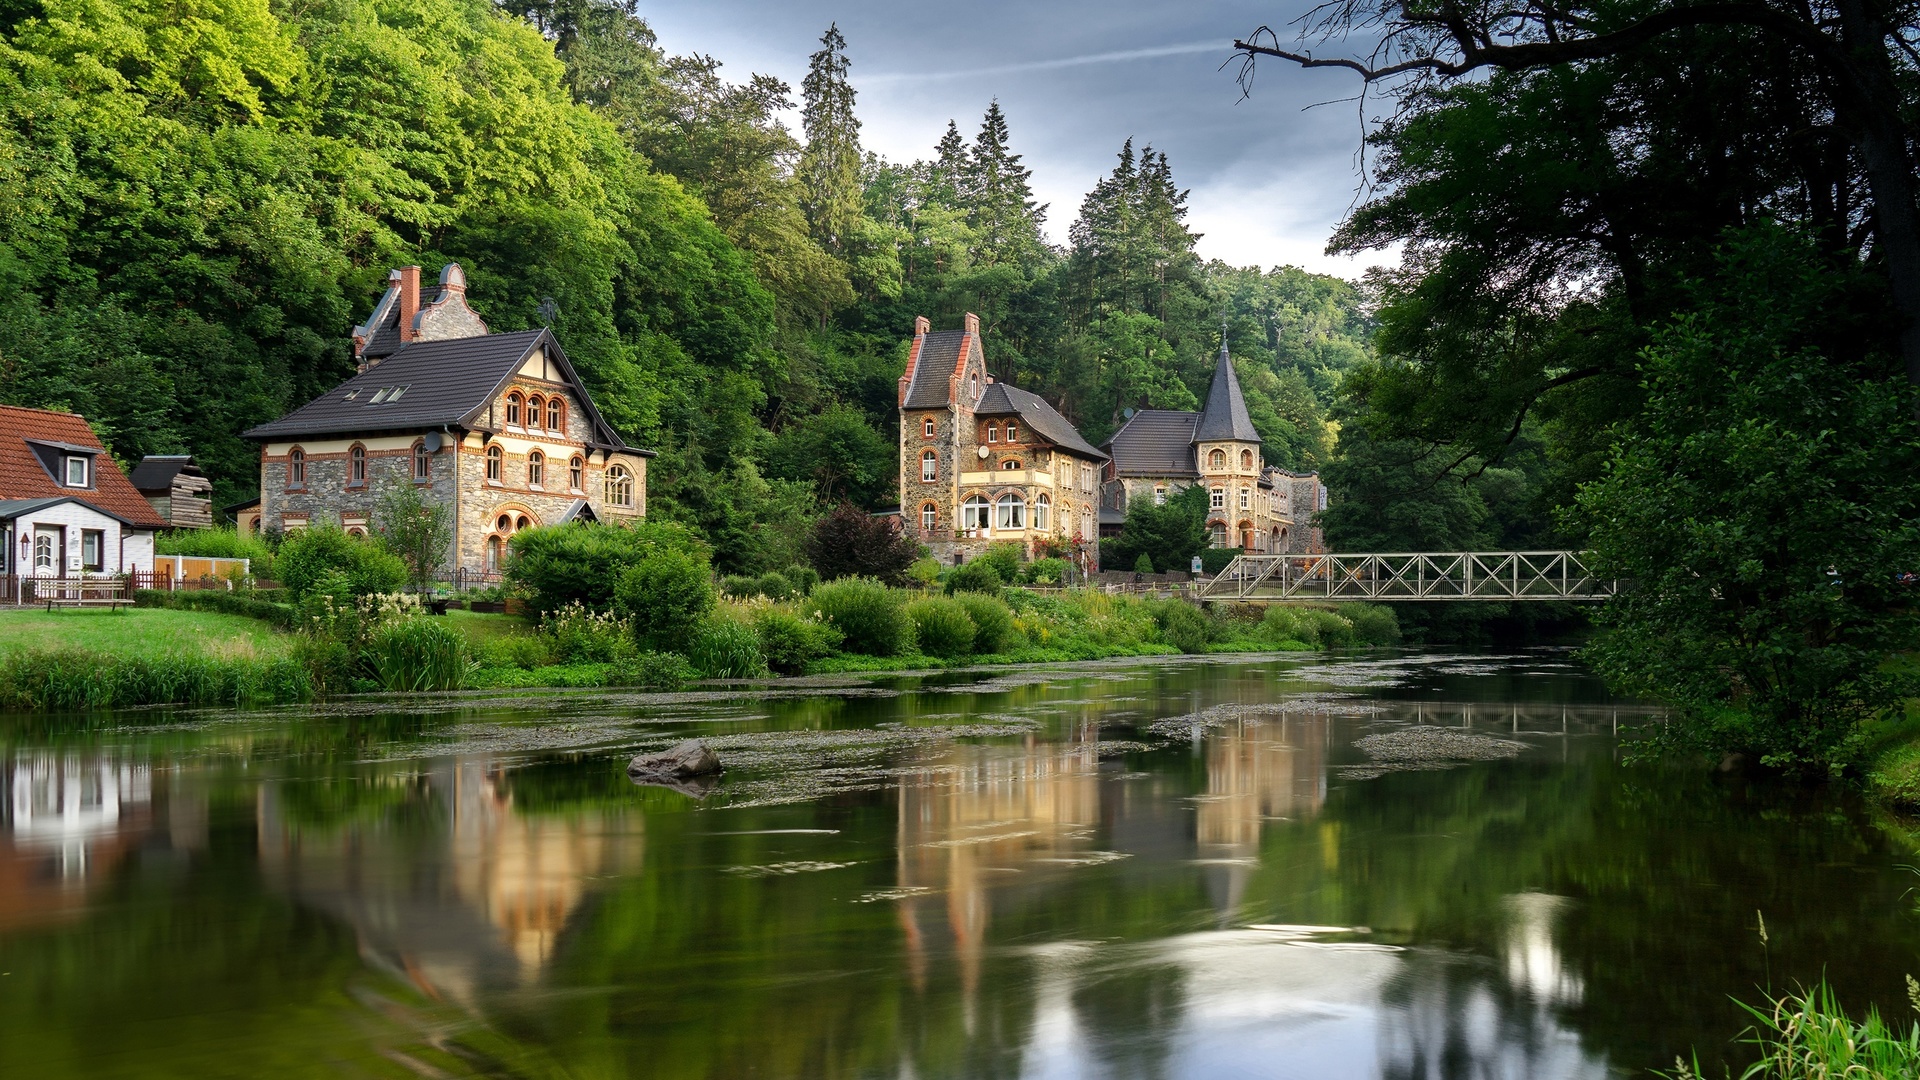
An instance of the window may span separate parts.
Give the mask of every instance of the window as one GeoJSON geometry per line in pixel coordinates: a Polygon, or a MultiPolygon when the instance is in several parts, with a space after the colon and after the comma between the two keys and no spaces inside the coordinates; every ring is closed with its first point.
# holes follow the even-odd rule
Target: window
{"type": "Polygon", "coordinates": [[[83,530],[81,534],[81,550],[82,568],[87,571],[97,572],[103,570],[104,533],[100,530],[83,530]]]}
{"type": "Polygon", "coordinates": [[[366,449],[358,444],[350,448],[349,456],[350,460],[349,477],[349,485],[363,485],[366,481],[366,449]]]}
{"type": "Polygon", "coordinates": [[[992,443],[997,443],[999,432],[997,425],[989,424],[986,430],[987,442],[992,443]]]}
{"type": "Polygon", "coordinates": [[[547,430],[555,432],[564,432],[564,408],[562,399],[558,397],[550,397],[547,403],[547,430]]]}
{"type": "Polygon", "coordinates": [[[486,542],[486,568],[488,572],[495,573],[500,572],[502,557],[503,541],[501,536],[489,536],[486,542]]]}
{"type": "Polygon", "coordinates": [[[576,455],[569,460],[569,486],[570,490],[577,492],[582,490],[584,474],[584,462],[580,456],[576,455]]]}
{"type": "Polygon", "coordinates": [[[980,387],[980,375],[976,372],[970,376],[969,388],[971,400],[977,400],[980,396],[981,392],[980,387]]]}
{"type": "Polygon", "coordinates": [[[305,459],[304,452],[298,448],[294,448],[289,451],[287,467],[287,487],[292,488],[300,488],[305,486],[306,478],[305,459]]]}
{"type": "Polygon", "coordinates": [[[968,496],[963,505],[963,528],[967,530],[987,529],[990,524],[990,507],[986,499],[979,495],[968,496]]]}
{"type": "Polygon", "coordinates": [[[420,482],[431,481],[431,472],[432,456],[424,443],[416,443],[413,449],[413,477],[415,481],[420,482]]]}
{"type": "Polygon", "coordinates": [[[1022,466],[1021,462],[1016,459],[1008,459],[1002,462],[1002,469],[1008,471],[1019,470],[1022,466]]]}
{"type": "Polygon", "coordinates": [[[936,436],[936,424],[935,419],[931,416],[924,417],[923,430],[924,437],[928,438],[932,438],[936,436]]]}
{"type": "Polygon", "coordinates": [[[1241,469],[1244,471],[1252,471],[1254,467],[1254,460],[1252,451],[1249,449],[1243,449],[1241,453],[1241,469]]]}
{"type": "Polygon", "coordinates": [[[625,466],[613,465],[607,469],[604,479],[604,500],[609,506],[622,507],[630,507],[634,505],[633,479],[625,466]]]}
{"type": "Polygon", "coordinates": [[[1023,529],[1025,517],[1025,502],[1017,495],[1009,493],[1000,497],[996,504],[996,527],[1003,529],[1023,529]]]}
{"type": "Polygon", "coordinates": [[[1216,448],[1209,454],[1209,468],[1216,470],[1225,468],[1225,452],[1216,448]]]}
{"type": "Polygon", "coordinates": [[[1006,424],[1005,431],[1005,439],[1009,444],[1018,441],[1018,425],[1014,422],[1010,421],[1006,424]]]}
{"type": "Polygon", "coordinates": [[[1251,494],[1249,488],[1241,487],[1239,494],[1239,501],[1240,509],[1247,510],[1251,508],[1251,494]]]}
{"type": "Polygon", "coordinates": [[[920,522],[922,530],[931,531],[937,526],[937,505],[932,503],[925,503],[921,509],[920,522]]]}
{"type": "Polygon", "coordinates": [[[1165,505],[1167,497],[1167,488],[1163,485],[1157,485],[1153,490],[1153,501],[1154,505],[1159,506],[1165,505]]]}
{"type": "Polygon", "coordinates": [[[1226,496],[1225,489],[1220,487],[1211,488],[1210,497],[1210,507],[1213,509],[1224,509],[1226,504],[1226,496]]]}
{"type": "Polygon", "coordinates": [[[544,454],[538,450],[534,450],[529,453],[527,461],[527,481],[530,487],[542,487],[544,476],[544,454]]]}
{"type": "Polygon", "coordinates": [[[490,482],[498,484],[503,480],[503,464],[504,456],[502,448],[496,444],[486,448],[486,479],[490,482]]]}
{"type": "Polygon", "coordinates": [[[505,422],[507,426],[519,426],[521,422],[522,398],[518,393],[508,394],[506,408],[506,418],[505,422]]]}
{"type": "Polygon", "coordinates": [[[921,458],[921,482],[934,482],[937,477],[937,456],[933,450],[923,451],[921,458]]]}
{"type": "Polygon", "coordinates": [[[33,562],[36,574],[42,573],[53,574],[57,568],[57,552],[56,547],[59,535],[56,531],[42,527],[37,529],[34,534],[33,562]]]}
{"type": "Polygon", "coordinates": [[[89,459],[83,456],[69,456],[64,459],[65,481],[66,486],[83,488],[89,486],[89,459]]]}
{"type": "Polygon", "coordinates": [[[540,396],[534,395],[527,400],[526,407],[526,419],[525,426],[530,429],[537,428],[541,425],[544,402],[540,396]]]}
{"type": "Polygon", "coordinates": [[[1050,512],[1051,506],[1049,496],[1042,494],[1036,498],[1033,510],[1033,527],[1037,530],[1046,530],[1049,526],[1050,512]]]}
{"type": "Polygon", "coordinates": [[[1227,546],[1227,525],[1223,522],[1214,522],[1210,527],[1211,545],[1216,548],[1223,548],[1227,546]]]}

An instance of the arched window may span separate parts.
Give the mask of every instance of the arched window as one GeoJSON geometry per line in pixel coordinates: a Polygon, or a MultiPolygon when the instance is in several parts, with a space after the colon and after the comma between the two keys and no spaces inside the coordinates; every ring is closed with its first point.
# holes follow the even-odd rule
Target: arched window
{"type": "Polygon", "coordinates": [[[526,421],[525,426],[530,429],[540,428],[542,420],[542,412],[544,405],[543,399],[538,395],[529,396],[526,406],[526,421]]]}
{"type": "Polygon", "coordinates": [[[976,494],[968,497],[962,505],[962,529],[970,530],[987,529],[990,525],[990,505],[984,497],[976,494]]]}
{"type": "Polygon", "coordinates": [[[1225,468],[1225,454],[1223,450],[1217,448],[1212,450],[1209,456],[1209,468],[1216,470],[1225,468]]]}
{"type": "Polygon", "coordinates": [[[1227,546],[1227,527],[1225,522],[1217,521],[1210,526],[1211,545],[1216,548],[1223,548],[1227,546]]]}
{"type": "Polygon", "coordinates": [[[931,531],[937,526],[937,506],[933,503],[924,503],[921,509],[920,522],[922,530],[931,531]]]}
{"type": "Polygon", "coordinates": [[[1025,529],[1025,502],[1017,494],[1007,493],[998,499],[996,505],[996,527],[1002,529],[1025,529]]]}
{"type": "Polygon", "coordinates": [[[1252,471],[1254,466],[1254,457],[1251,449],[1243,449],[1241,452],[1241,469],[1244,471],[1252,471]]]}
{"type": "Polygon", "coordinates": [[[929,438],[935,437],[936,433],[936,422],[932,416],[928,416],[924,419],[923,430],[924,437],[929,438]]]}
{"type": "Polygon", "coordinates": [[[497,445],[489,445],[486,450],[486,478],[489,482],[500,483],[503,479],[503,468],[504,454],[502,448],[497,445]]]}
{"type": "Polygon", "coordinates": [[[604,480],[605,501],[609,506],[620,507],[631,507],[634,503],[633,479],[625,466],[615,464],[607,469],[604,480]]]}
{"type": "Polygon", "coordinates": [[[561,398],[556,396],[548,399],[546,412],[547,418],[546,429],[552,432],[564,432],[564,404],[561,398]]]}
{"type": "Polygon", "coordinates": [[[287,487],[292,488],[305,487],[306,477],[306,462],[303,450],[297,447],[289,451],[287,462],[287,487]]]}
{"type": "Polygon", "coordinates": [[[357,444],[350,448],[349,484],[361,485],[366,482],[366,452],[365,447],[357,444]]]}
{"type": "Polygon", "coordinates": [[[969,388],[971,399],[977,401],[981,394],[979,373],[975,372],[970,377],[969,388]]]}
{"type": "Polygon", "coordinates": [[[988,423],[986,430],[987,443],[997,443],[999,440],[999,429],[996,424],[988,423]]]}
{"type": "Polygon", "coordinates": [[[1018,470],[1022,467],[1022,463],[1016,459],[1006,459],[1002,464],[1002,469],[1007,471],[1018,470]]]}
{"type": "Polygon", "coordinates": [[[934,451],[928,450],[921,455],[921,482],[934,482],[937,477],[937,457],[934,451]]]}
{"type": "Polygon", "coordinates": [[[527,461],[527,481],[530,487],[542,487],[544,476],[544,454],[538,450],[534,450],[529,453],[527,461]]]}
{"type": "Polygon", "coordinates": [[[582,457],[575,455],[569,461],[569,486],[570,490],[577,492],[582,490],[584,475],[584,463],[582,457]]]}
{"type": "Polygon", "coordinates": [[[1012,443],[1018,441],[1018,426],[1016,422],[1010,421],[1005,425],[1005,442],[1012,443]]]}
{"type": "Polygon", "coordinates": [[[518,392],[508,394],[506,406],[506,426],[520,426],[523,398],[518,392]]]}
{"type": "Polygon", "coordinates": [[[1045,530],[1049,528],[1051,504],[1049,497],[1045,494],[1041,494],[1036,497],[1033,509],[1033,527],[1037,530],[1045,530]]]}
{"type": "Polygon", "coordinates": [[[347,535],[356,538],[365,539],[368,534],[366,528],[360,525],[353,525],[348,527],[345,531],[347,535]]]}
{"type": "Polygon", "coordinates": [[[416,443],[413,449],[413,478],[417,481],[429,481],[431,477],[431,470],[432,456],[423,443],[416,443]]]}
{"type": "Polygon", "coordinates": [[[502,536],[495,535],[487,538],[486,545],[486,570],[491,573],[497,573],[501,570],[502,554],[504,545],[502,536]]]}

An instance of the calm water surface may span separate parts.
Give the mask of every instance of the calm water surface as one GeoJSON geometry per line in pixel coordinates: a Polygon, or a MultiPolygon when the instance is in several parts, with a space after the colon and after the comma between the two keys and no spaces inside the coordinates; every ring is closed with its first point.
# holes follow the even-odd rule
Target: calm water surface
{"type": "Polygon", "coordinates": [[[1910,853],[1846,798],[1619,763],[1647,710],[1615,702],[1557,652],[1495,657],[1271,658],[1107,664],[667,698],[555,692],[318,712],[125,716],[75,735],[29,719],[0,730],[0,1074],[9,1077],[1586,1077],[1641,1074],[1694,1047],[1716,1061],[1743,1025],[1730,996],[1828,975],[1851,1002],[1899,1007],[1920,949],[1910,853]],[[630,784],[624,760],[689,734],[707,736],[734,767],[704,795],[630,784]],[[1418,726],[1451,728],[1497,758],[1444,767],[1372,756],[1355,741],[1418,726]]]}

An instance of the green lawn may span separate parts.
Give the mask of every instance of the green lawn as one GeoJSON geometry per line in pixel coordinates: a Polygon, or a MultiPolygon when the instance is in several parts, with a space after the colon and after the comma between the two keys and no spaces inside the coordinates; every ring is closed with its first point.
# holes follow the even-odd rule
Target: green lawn
{"type": "Polygon", "coordinates": [[[266,656],[277,656],[286,652],[286,638],[265,622],[241,616],[205,612],[136,607],[117,611],[101,608],[58,609],[50,613],[43,608],[4,608],[0,608],[0,651],[42,647],[78,647],[125,655],[195,652],[266,656]]]}

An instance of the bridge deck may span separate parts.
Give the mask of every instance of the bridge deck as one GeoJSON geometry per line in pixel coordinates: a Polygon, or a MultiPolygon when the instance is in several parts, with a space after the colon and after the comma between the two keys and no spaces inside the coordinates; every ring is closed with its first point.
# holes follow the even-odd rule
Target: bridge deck
{"type": "Polygon", "coordinates": [[[1596,578],[1586,567],[1583,553],[1566,551],[1498,552],[1276,555],[1247,554],[1236,557],[1218,576],[1201,584],[1195,595],[1203,600],[1281,601],[1285,600],[1340,601],[1603,601],[1615,593],[1616,583],[1596,578]]]}

